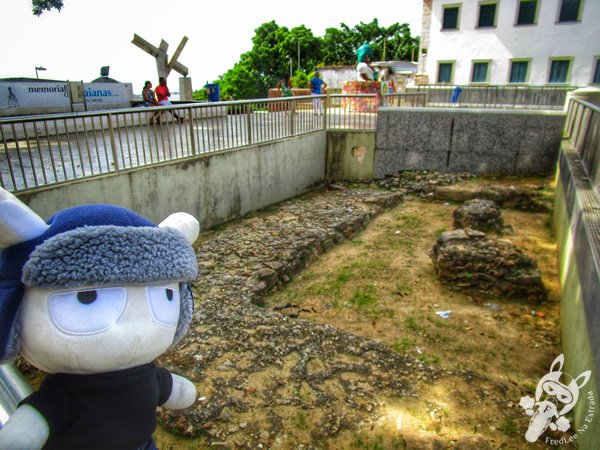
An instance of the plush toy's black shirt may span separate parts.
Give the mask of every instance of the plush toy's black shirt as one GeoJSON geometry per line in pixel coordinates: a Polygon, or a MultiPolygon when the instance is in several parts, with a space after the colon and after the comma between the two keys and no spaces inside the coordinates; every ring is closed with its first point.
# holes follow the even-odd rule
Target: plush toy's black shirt
{"type": "Polygon", "coordinates": [[[135,450],[143,445],[150,439],[156,427],[156,407],[166,402],[171,393],[173,383],[171,374],[165,369],[156,367],[153,363],[115,372],[90,375],[56,374],[47,376],[39,390],[23,400],[21,404],[29,404],[38,410],[47,421],[50,429],[50,436],[43,450],[66,449],[74,450],[87,449],[135,450]]]}

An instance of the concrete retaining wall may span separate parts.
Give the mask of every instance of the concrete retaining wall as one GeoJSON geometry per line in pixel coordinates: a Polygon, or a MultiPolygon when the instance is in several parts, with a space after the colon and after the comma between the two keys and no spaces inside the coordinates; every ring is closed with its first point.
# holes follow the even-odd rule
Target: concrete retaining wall
{"type": "Polygon", "coordinates": [[[157,223],[173,212],[180,211],[188,212],[198,218],[203,229],[240,217],[247,213],[301,194],[324,181],[325,167],[326,132],[323,131],[232,151],[221,152],[123,172],[103,177],[81,180],[22,194],[17,196],[45,219],[65,207],[94,203],[108,203],[127,207],[157,223]]]}
{"type": "Polygon", "coordinates": [[[554,220],[559,252],[560,283],[562,292],[560,321],[562,348],[565,355],[565,364],[564,371],[575,378],[581,373],[587,370],[592,370],[590,381],[580,390],[580,397],[574,409],[578,446],[583,449],[600,448],[600,414],[596,408],[600,397],[600,328],[598,324],[600,317],[600,304],[599,300],[600,284],[600,203],[597,195],[588,180],[576,152],[565,143],[560,156],[555,199],[554,220]],[[590,392],[595,401],[595,411],[590,413],[590,392]]]}
{"type": "Polygon", "coordinates": [[[375,153],[375,146],[376,136],[374,131],[361,131],[345,130],[343,131],[329,131],[327,134],[327,172],[326,177],[327,181],[332,182],[351,180],[371,180],[373,176],[375,153]]]}
{"type": "Polygon", "coordinates": [[[450,172],[467,171],[474,174],[521,175],[553,173],[555,166],[565,120],[565,112],[543,111],[515,111],[480,109],[380,108],[378,119],[374,178],[382,178],[402,170],[436,170],[450,172]]]}

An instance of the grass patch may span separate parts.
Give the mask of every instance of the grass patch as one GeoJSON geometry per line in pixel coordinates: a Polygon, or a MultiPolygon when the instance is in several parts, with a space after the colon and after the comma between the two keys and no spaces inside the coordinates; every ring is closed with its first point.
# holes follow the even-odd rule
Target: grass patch
{"type": "Polygon", "coordinates": [[[295,422],[296,426],[300,429],[301,429],[305,430],[309,428],[309,424],[306,413],[303,411],[298,411],[296,415],[295,422]]]}
{"type": "Polygon", "coordinates": [[[406,441],[400,436],[394,436],[386,441],[383,435],[378,434],[372,437],[364,434],[356,434],[350,444],[351,448],[367,450],[398,450],[406,448],[406,441]]]}
{"type": "Polygon", "coordinates": [[[417,323],[416,319],[412,316],[407,316],[404,321],[404,326],[405,324],[406,328],[412,331],[417,332],[421,330],[421,328],[417,323]]]}
{"type": "Polygon", "coordinates": [[[400,222],[396,226],[396,228],[407,230],[417,230],[423,227],[424,223],[422,218],[417,216],[409,215],[398,214],[394,217],[400,222]]]}
{"type": "Polygon", "coordinates": [[[515,423],[512,418],[506,418],[500,427],[500,431],[509,436],[516,436],[520,433],[519,432],[515,423]]]}
{"type": "Polygon", "coordinates": [[[377,303],[378,299],[376,295],[377,291],[374,285],[367,285],[366,286],[357,288],[348,302],[349,305],[359,308],[368,308],[373,306],[377,303]]]}
{"type": "Polygon", "coordinates": [[[414,291],[412,286],[405,281],[398,281],[395,286],[394,293],[401,296],[408,296],[412,295],[414,291]]]}
{"type": "Polygon", "coordinates": [[[440,359],[439,357],[435,355],[431,355],[423,353],[419,354],[416,354],[415,357],[417,359],[425,364],[438,364],[440,363],[440,359]]]}
{"type": "Polygon", "coordinates": [[[391,346],[392,349],[397,352],[402,354],[406,354],[409,349],[415,345],[414,341],[411,338],[407,337],[403,337],[401,340],[394,342],[391,346]]]}
{"type": "Polygon", "coordinates": [[[444,227],[439,227],[441,228],[437,228],[434,233],[436,238],[439,238],[443,233],[447,231],[448,230],[444,227]]]}

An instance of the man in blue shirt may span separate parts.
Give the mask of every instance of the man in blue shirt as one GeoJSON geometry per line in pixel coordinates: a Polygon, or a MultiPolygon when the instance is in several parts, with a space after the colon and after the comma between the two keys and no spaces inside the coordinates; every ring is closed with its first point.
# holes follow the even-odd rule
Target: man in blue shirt
{"type": "MultiPolygon", "coordinates": [[[[318,70],[316,71],[313,78],[310,81],[311,95],[320,95],[324,93],[324,91],[327,87],[327,83],[320,79],[318,70]]],[[[322,98],[314,98],[313,101],[313,108],[314,114],[323,114],[322,107],[322,98]]]]}

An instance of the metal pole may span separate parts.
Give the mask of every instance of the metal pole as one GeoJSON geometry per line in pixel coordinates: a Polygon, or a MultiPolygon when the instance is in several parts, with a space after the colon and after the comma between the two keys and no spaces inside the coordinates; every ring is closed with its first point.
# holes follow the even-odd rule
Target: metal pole
{"type": "Polygon", "coordinates": [[[118,158],[117,149],[112,120],[112,115],[109,113],[107,116],[109,132],[111,148],[113,157],[113,162],[114,168],[115,170],[119,170],[120,166],[118,158]]]}
{"type": "Polygon", "coordinates": [[[5,425],[11,415],[17,407],[20,401],[33,392],[31,387],[23,376],[13,364],[0,365],[0,428],[5,425]]]}

